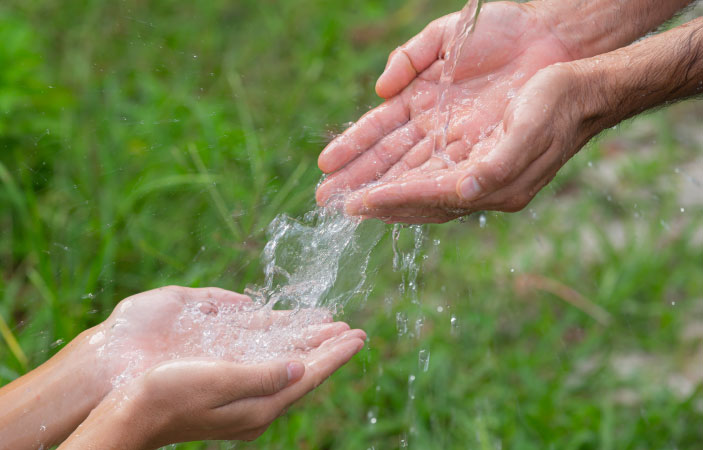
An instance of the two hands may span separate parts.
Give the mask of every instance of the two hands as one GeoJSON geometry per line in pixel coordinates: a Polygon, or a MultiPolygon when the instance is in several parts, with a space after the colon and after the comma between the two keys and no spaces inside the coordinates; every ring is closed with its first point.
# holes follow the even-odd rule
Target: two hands
{"type": "Polygon", "coordinates": [[[586,6],[569,1],[538,0],[523,4],[500,2],[486,4],[480,13],[474,31],[461,52],[452,85],[447,94],[452,112],[443,157],[433,155],[438,84],[448,49],[454,39],[459,12],[434,21],[425,30],[392,53],[375,89],[387,101],[368,113],[325,148],[317,161],[322,171],[330,174],[317,190],[318,203],[323,204],[340,195],[349,214],[407,223],[445,222],[478,210],[516,211],[524,208],[586,142],[600,131],[657,104],[701,92],[695,85],[698,66],[682,74],[679,66],[692,58],[681,52],[684,44],[699,41],[695,26],[698,21],[625,48],[618,49],[660,24],[689,2],[685,0],[627,0],[619,2],[595,0],[586,6]],[[655,65],[662,66],[656,77],[651,75],[655,65]]]}
{"type": "Polygon", "coordinates": [[[379,217],[392,222],[444,222],[478,209],[519,209],[526,196],[520,194],[535,191],[549,180],[563,156],[557,151],[547,152],[552,136],[544,133],[543,125],[550,122],[544,111],[556,114],[552,89],[556,74],[532,77],[541,69],[554,63],[572,59],[567,48],[553,32],[547,15],[542,9],[510,2],[488,3],[480,13],[474,32],[464,46],[455,70],[454,80],[445,96],[453,113],[447,131],[445,157],[454,162],[448,166],[444,158],[433,157],[435,114],[440,76],[445,62],[444,57],[454,39],[459,13],[448,15],[433,22],[418,35],[390,55],[386,69],[377,82],[376,92],[388,101],[367,114],[330,144],[319,157],[319,166],[325,173],[332,173],[317,191],[318,202],[325,203],[338,191],[359,189],[346,199],[346,209],[350,214],[379,217]],[[545,143],[525,151],[524,142],[539,136],[545,143]],[[370,187],[363,186],[377,181],[381,182],[370,187]]]}
{"type": "Polygon", "coordinates": [[[228,321],[196,320],[174,329],[174,324],[192,316],[193,307],[208,319],[225,313],[238,315],[236,326],[240,341],[262,336],[297,319],[286,311],[256,310],[247,296],[213,288],[193,289],[177,287],[167,287],[139,294],[122,301],[105,322],[83,333],[44,365],[0,390],[0,448],[14,449],[44,447],[63,442],[59,448],[97,448],[150,449],[177,442],[202,439],[254,440],[294,402],[321,383],[362,348],[366,336],[362,330],[350,330],[347,324],[331,321],[331,315],[317,311],[314,322],[301,328],[278,358],[254,364],[241,364],[242,354],[236,347],[216,358],[194,345],[204,333],[229,333],[228,321]]]}

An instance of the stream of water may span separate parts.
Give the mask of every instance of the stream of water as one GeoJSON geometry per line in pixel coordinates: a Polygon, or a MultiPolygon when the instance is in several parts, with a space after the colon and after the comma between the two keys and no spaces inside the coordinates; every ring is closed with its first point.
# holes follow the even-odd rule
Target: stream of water
{"type": "Polygon", "coordinates": [[[434,117],[433,150],[433,155],[441,158],[451,165],[455,164],[446,156],[447,136],[453,110],[452,102],[449,95],[451,86],[454,81],[457,66],[462,54],[465,44],[469,41],[475,27],[483,0],[469,0],[461,11],[456,27],[454,37],[447,47],[444,57],[445,61],[438,84],[438,91],[434,117]]]}

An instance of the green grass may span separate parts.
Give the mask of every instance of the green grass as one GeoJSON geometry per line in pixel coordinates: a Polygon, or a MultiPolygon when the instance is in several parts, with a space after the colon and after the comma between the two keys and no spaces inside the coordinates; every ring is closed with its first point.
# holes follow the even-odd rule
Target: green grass
{"type": "MultiPolygon", "coordinates": [[[[459,8],[459,3],[425,1],[290,2],[232,1],[9,1],[0,5],[0,343],[0,382],[4,384],[44,361],[80,331],[101,321],[122,297],[165,284],[212,285],[238,290],[263,279],[259,259],[266,225],[278,212],[300,214],[310,208],[317,179],[316,156],[329,137],[377,102],[371,89],[389,51],[436,16],[459,8]]],[[[687,102],[637,119],[598,139],[574,159],[525,211],[513,215],[488,213],[484,229],[476,219],[429,228],[420,278],[420,307],[397,293],[401,275],[389,270],[392,254],[388,234],[374,252],[371,266],[374,289],[366,302],[351,302],[343,318],[369,332],[368,348],[254,442],[236,448],[396,449],[405,438],[411,448],[626,449],[694,448],[703,442],[703,338],[694,332],[703,325],[703,180],[693,177],[701,162],[703,106],[687,102]],[[425,321],[419,334],[398,336],[395,314],[406,314],[412,331],[419,318],[425,321]],[[418,369],[418,350],[430,350],[429,371],[418,369]],[[409,399],[408,376],[415,375],[413,400],[409,399]],[[593,304],[607,312],[594,316],[593,304]],[[587,307],[573,307],[574,296],[587,307]]],[[[209,448],[196,442],[178,448],[209,448]]]]}

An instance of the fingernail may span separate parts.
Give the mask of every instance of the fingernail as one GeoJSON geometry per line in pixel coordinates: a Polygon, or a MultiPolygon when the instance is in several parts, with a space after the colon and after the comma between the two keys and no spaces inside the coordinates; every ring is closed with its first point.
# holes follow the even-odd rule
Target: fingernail
{"type": "Polygon", "coordinates": [[[305,365],[298,361],[294,361],[287,364],[287,373],[288,381],[291,382],[299,380],[303,376],[305,369],[305,365]]]}
{"type": "Polygon", "coordinates": [[[461,196],[464,200],[471,200],[479,196],[481,190],[480,186],[474,176],[468,176],[461,182],[459,191],[461,196]]]}

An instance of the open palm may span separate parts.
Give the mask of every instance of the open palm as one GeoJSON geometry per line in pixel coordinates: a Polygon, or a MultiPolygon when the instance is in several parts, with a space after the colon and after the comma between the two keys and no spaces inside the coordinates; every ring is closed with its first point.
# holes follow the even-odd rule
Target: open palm
{"type": "Polygon", "coordinates": [[[557,62],[571,59],[566,49],[555,36],[539,10],[531,6],[507,2],[487,4],[481,12],[475,31],[463,47],[451,86],[445,95],[452,112],[442,158],[433,158],[436,125],[435,110],[438,99],[438,84],[445,62],[444,57],[454,38],[459,13],[448,15],[432,23],[417,36],[391,54],[387,67],[377,83],[377,93],[388,100],[362,117],[359,121],[327,146],[319,157],[319,168],[331,175],[317,188],[318,203],[325,203],[337,193],[358,192],[345,196],[347,212],[378,217],[415,217],[428,214],[427,207],[420,211],[410,207],[390,208],[370,208],[363,203],[368,187],[445,168],[448,160],[459,162],[469,159],[475,145],[492,134],[503,119],[507,106],[523,85],[540,69],[557,62]]]}
{"type": "Polygon", "coordinates": [[[282,358],[305,359],[308,353],[324,341],[350,329],[344,322],[331,323],[331,315],[322,309],[295,315],[287,311],[274,311],[254,305],[248,296],[216,288],[190,288],[170,286],[138,294],[121,301],[111,315],[93,335],[92,342],[103,347],[99,351],[105,361],[106,378],[117,384],[121,384],[163,361],[191,357],[209,357],[217,359],[248,363],[282,358]]]}

